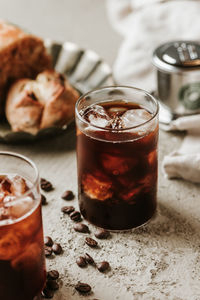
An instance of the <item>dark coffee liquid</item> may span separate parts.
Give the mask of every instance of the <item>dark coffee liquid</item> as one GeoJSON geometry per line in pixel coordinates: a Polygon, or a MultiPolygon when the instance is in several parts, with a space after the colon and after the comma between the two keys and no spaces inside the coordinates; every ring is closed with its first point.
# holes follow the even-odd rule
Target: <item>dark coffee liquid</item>
{"type": "MultiPolygon", "coordinates": [[[[90,222],[100,227],[113,230],[118,230],[134,228],[144,223],[150,219],[154,213],[156,209],[157,175],[157,149],[158,127],[142,129],[145,130],[141,135],[141,127],[124,131],[123,117],[125,112],[132,110],[137,111],[137,114],[141,112],[143,117],[151,119],[151,114],[143,110],[140,106],[129,103],[121,103],[109,103],[101,104],[109,118],[109,123],[104,122],[106,128],[111,128],[111,130],[95,129],[94,127],[83,132],[80,128],[77,131],[77,150],[78,168],[79,198],[80,210],[84,217],[90,222]],[[122,129],[121,133],[114,129],[122,129]]],[[[83,118],[88,121],[88,108],[83,114],[83,118]]],[[[89,120],[93,120],[93,115],[89,120]]],[[[144,118],[143,122],[148,121],[144,118]]]]}
{"type": "Polygon", "coordinates": [[[27,189],[26,181],[18,176],[14,178],[15,182],[15,186],[11,180],[4,179],[5,176],[0,176],[0,187],[1,195],[4,194],[4,198],[1,198],[0,221],[4,223],[0,223],[0,299],[5,300],[31,300],[35,299],[34,297],[40,293],[45,283],[46,277],[45,264],[43,246],[43,236],[41,212],[41,205],[33,198],[31,202],[31,194],[24,203],[16,205],[12,205],[3,207],[3,203],[7,203],[5,200],[9,201],[9,197],[14,197],[14,195],[20,193],[22,196],[27,189]],[[28,212],[30,207],[30,214],[23,218],[23,212],[26,207],[28,212]],[[36,207],[34,203],[38,203],[36,207]],[[22,219],[18,221],[18,217],[22,219]]]}

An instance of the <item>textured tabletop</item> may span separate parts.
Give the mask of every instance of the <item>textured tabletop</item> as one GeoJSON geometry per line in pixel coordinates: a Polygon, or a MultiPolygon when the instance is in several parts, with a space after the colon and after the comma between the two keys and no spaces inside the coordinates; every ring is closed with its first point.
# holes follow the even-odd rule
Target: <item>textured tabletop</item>
{"type": "MultiPolygon", "coordinates": [[[[74,231],[72,221],[60,212],[61,207],[67,203],[61,199],[62,192],[67,189],[73,190],[76,196],[70,203],[78,208],[75,141],[75,132],[72,131],[60,136],[32,144],[20,145],[0,145],[1,150],[15,151],[30,157],[38,166],[41,176],[51,181],[55,187],[54,191],[46,193],[48,204],[43,207],[44,232],[62,245],[64,251],[61,255],[47,259],[47,269],[56,268],[60,273],[60,289],[55,293],[54,300],[61,300],[95,299],[104,300],[163,300],[167,299],[180,300],[200,300],[200,287],[199,283],[200,271],[200,211],[199,198],[200,190],[199,186],[179,180],[168,180],[164,178],[159,167],[158,211],[156,217],[147,225],[138,229],[124,233],[113,233],[108,240],[99,240],[99,249],[91,249],[84,243],[85,235],[74,231]],[[111,270],[104,274],[90,266],[84,269],[79,268],[75,262],[77,257],[86,252],[90,253],[96,261],[108,260],[111,266],[111,270]],[[88,296],[81,296],[75,291],[74,286],[80,280],[91,285],[93,293],[88,296]]],[[[13,9],[13,0],[7,0],[0,3],[1,16],[21,25],[34,33],[60,40],[68,39],[81,45],[95,50],[111,64],[114,60],[121,39],[113,32],[106,20],[104,1],[92,0],[57,1],[51,0],[37,0],[29,2],[24,0],[15,1],[19,4],[13,9]]],[[[161,163],[163,156],[178,147],[183,136],[160,132],[159,149],[159,163],[161,163]]],[[[90,224],[90,236],[94,237],[95,228],[90,224]]]]}

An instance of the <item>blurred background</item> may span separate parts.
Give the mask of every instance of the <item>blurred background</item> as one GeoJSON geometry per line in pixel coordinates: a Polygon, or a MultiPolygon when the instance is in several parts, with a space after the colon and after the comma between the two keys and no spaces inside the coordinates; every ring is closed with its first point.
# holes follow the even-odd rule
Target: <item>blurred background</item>
{"type": "Polygon", "coordinates": [[[109,63],[112,64],[116,56],[118,48],[122,39],[111,27],[108,20],[106,10],[106,5],[104,0],[36,0],[32,1],[22,0],[0,0],[0,17],[21,26],[28,31],[44,38],[49,38],[61,41],[71,41],[76,43],[81,47],[88,48],[95,51],[109,63]]]}

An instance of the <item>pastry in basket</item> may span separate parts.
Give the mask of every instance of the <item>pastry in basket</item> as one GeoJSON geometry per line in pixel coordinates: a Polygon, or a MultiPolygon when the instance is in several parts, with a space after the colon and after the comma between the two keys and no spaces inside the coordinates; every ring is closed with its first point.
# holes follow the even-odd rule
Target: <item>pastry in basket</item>
{"type": "Polygon", "coordinates": [[[36,80],[25,79],[21,79],[15,82],[11,87],[8,93],[6,103],[6,117],[14,132],[21,131],[28,132],[35,135],[40,129],[56,126],[62,126],[68,123],[74,116],[75,103],[79,96],[79,94],[61,74],[53,70],[47,70],[37,75],[36,80]]]}
{"type": "Polygon", "coordinates": [[[44,45],[41,39],[32,35],[25,33],[24,31],[17,27],[0,20],[0,113],[2,114],[4,110],[4,103],[6,95],[8,88],[13,81],[20,78],[33,78],[40,72],[46,69],[51,68],[51,58],[47,53],[44,45]]]}

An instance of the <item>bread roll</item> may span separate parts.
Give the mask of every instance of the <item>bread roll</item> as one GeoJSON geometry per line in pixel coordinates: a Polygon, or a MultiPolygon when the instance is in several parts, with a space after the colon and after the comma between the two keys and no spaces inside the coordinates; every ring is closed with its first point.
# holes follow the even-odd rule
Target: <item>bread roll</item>
{"type": "Polygon", "coordinates": [[[47,70],[37,75],[36,80],[24,79],[19,80],[11,86],[10,90],[9,90],[6,102],[6,117],[11,126],[13,131],[22,131],[36,134],[41,129],[56,126],[63,126],[73,119],[74,113],[75,103],[79,96],[79,94],[75,89],[71,87],[67,80],[60,74],[52,70],[47,70]]]}
{"type": "Polygon", "coordinates": [[[17,27],[0,20],[0,114],[2,115],[4,108],[4,104],[7,91],[11,83],[20,78],[33,78],[40,72],[46,69],[51,68],[51,58],[47,53],[42,40],[39,38],[29,34],[25,33],[24,31],[17,27]]]}

